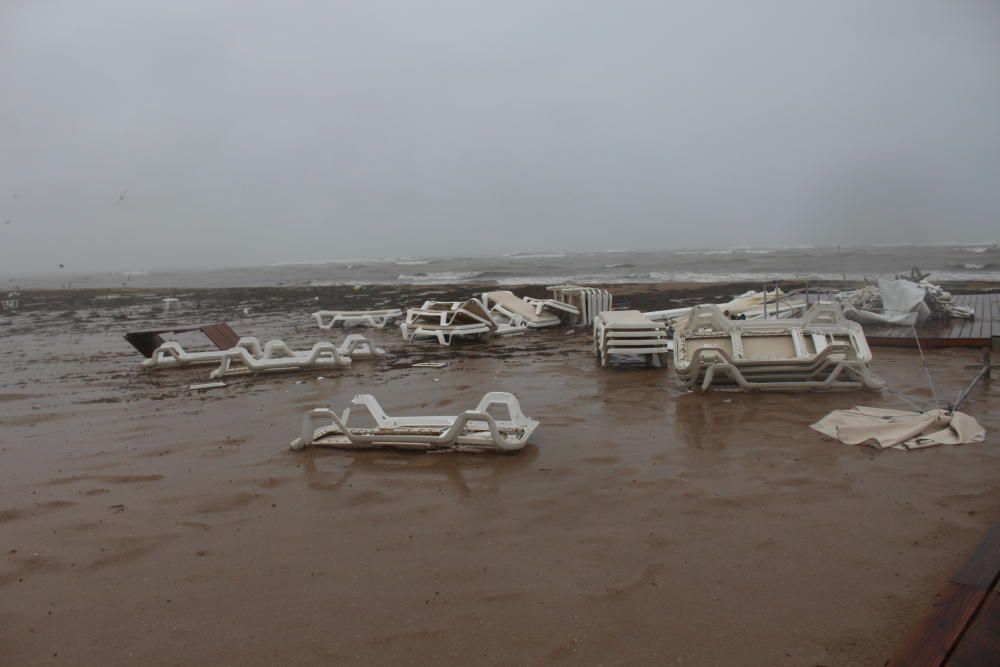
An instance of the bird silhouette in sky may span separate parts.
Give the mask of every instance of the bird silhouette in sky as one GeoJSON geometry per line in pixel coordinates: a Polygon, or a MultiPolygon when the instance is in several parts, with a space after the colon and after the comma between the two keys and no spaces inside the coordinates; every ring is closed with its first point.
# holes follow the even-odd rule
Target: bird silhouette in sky
{"type": "Polygon", "coordinates": [[[12,223],[14,221],[11,219],[6,219],[3,224],[8,225],[12,223]]]}
{"type": "Polygon", "coordinates": [[[59,268],[62,269],[64,268],[64,265],[60,263],[59,265],[58,263],[59,268]]]}
{"type": "Polygon", "coordinates": [[[116,207],[117,206],[124,200],[127,193],[127,189],[126,191],[123,191],[118,200],[116,203],[116,207]]]}

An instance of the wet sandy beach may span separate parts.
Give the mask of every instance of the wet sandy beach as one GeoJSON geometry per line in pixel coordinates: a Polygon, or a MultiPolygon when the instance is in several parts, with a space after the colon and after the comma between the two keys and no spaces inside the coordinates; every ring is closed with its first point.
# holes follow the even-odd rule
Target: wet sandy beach
{"type": "MultiPolygon", "coordinates": [[[[418,303],[427,290],[397,288],[380,292],[319,293],[291,290],[198,292],[175,315],[158,312],[159,295],[132,294],[115,299],[27,292],[25,312],[0,316],[0,355],[6,360],[0,386],[0,661],[4,664],[525,664],[882,665],[933,602],[935,595],[1000,515],[998,384],[978,388],[964,408],[988,429],[985,444],[907,452],[847,447],[807,428],[830,410],[857,405],[906,407],[886,392],[690,395],[677,387],[671,372],[637,367],[600,369],[591,353],[589,331],[560,329],[446,349],[405,344],[396,329],[364,330],[391,353],[385,360],[355,362],[348,370],[231,379],[228,387],[195,394],[187,385],[207,379],[208,367],[147,373],[120,334],[160,323],[229,320],[239,333],[306,346],[323,336],[307,315],[319,307],[375,307],[418,303]],[[355,393],[372,392],[391,414],[453,414],[472,407],[490,390],[512,391],[540,426],[528,448],[513,456],[288,449],[306,409],[327,404],[341,410],[355,393]],[[444,369],[410,367],[429,359],[451,361],[444,369]]],[[[873,369],[898,391],[930,399],[919,357],[911,351],[876,348],[873,369]]],[[[944,349],[927,355],[940,394],[953,398],[968,382],[977,351],[944,349]]],[[[645,286],[628,298],[638,307],[668,307],[689,296],[645,286]]]]}

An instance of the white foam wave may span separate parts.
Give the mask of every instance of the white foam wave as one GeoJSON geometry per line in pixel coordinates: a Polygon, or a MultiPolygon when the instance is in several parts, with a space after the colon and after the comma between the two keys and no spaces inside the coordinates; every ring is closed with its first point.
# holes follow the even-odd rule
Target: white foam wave
{"type": "Polygon", "coordinates": [[[484,274],[480,271],[463,272],[457,271],[449,272],[438,272],[407,274],[399,274],[396,279],[403,282],[408,282],[420,284],[461,282],[471,280],[484,274]]]}
{"type": "Polygon", "coordinates": [[[674,251],[674,254],[679,255],[732,255],[735,251],[731,249],[717,249],[713,250],[692,250],[674,251]]]}
{"type": "Polygon", "coordinates": [[[524,253],[516,252],[514,253],[507,253],[502,256],[509,259],[557,259],[566,257],[566,253],[524,253]]]}

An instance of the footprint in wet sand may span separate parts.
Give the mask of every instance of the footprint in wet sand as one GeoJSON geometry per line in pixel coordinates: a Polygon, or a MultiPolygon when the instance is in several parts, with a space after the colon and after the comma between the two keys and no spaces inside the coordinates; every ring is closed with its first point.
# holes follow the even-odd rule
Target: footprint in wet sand
{"type": "Polygon", "coordinates": [[[147,475],[85,475],[56,478],[44,483],[45,486],[52,486],[68,484],[81,481],[93,481],[111,484],[125,484],[149,482],[162,480],[165,476],[158,474],[149,474],[147,475]]]}
{"type": "Polygon", "coordinates": [[[243,508],[257,500],[262,499],[267,499],[267,495],[249,492],[244,492],[235,495],[223,498],[211,499],[203,502],[197,506],[196,511],[200,513],[220,513],[243,508]]]}
{"type": "Polygon", "coordinates": [[[172,539],[174,535],[156,535],[154,536],[130,536],[111,541],[108,547],[103,547],[101,556],[87,566],[87,570],[101,569],[109,566],[127,563],[144,557],[163,544],[172,539]]]}
{"type": "Polygon", "coordinates": [[[41,503],[22,509],[15,508],[7,510],[0,511],[0,524],[25,518],[39,516],[60,509],[70,507],[77,504],[71,501],[58,500],[41,503]]]}

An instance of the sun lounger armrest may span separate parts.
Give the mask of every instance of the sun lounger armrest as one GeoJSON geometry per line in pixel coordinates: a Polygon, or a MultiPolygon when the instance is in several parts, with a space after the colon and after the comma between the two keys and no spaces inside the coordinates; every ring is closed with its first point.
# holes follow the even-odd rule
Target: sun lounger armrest
{"type": "Polygon", "coordinates": [[[481,400],[473,412],[485,414],[493,405],[502,405],[508,408],[511,421],[518,425],[522,425],[530,421],[528,417],[522,412],[517,398],[513,394],[506,392],[488,392],[481,400]]]}
{"type": "Polygon", "coordinates": [[[351,404],[354,406],[364,407],[372,417],[380,428],[392,428],[396,424],[395,420],[389,417],[373,395],[369,394],[359,394],[353,398],[351,404]]]}
{"type": "Polygon", "coordinates": [[[316,408],[307,412],[303,417],[300,437],[291,443],[291,449],[296,450],[300,450],[312,444],[317,427],[322,423],[332,421],[342,428],[348,419],[350,410],[349,407],[341,417],[329,408],[316,408]]]}

